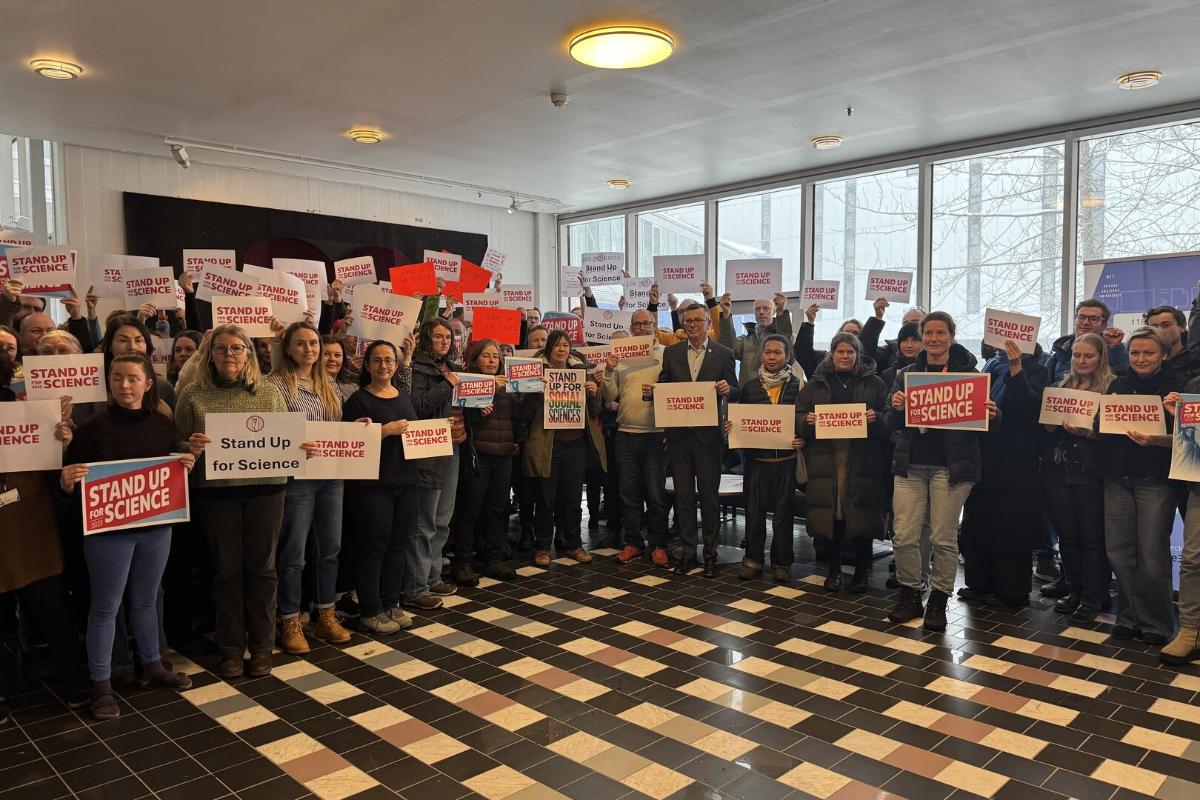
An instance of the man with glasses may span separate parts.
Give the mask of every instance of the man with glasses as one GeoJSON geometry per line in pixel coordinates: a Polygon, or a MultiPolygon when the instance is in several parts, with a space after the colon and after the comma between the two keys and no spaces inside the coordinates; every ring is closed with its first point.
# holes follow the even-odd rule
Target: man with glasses
{"type": "Polygon", "coordinates": [[[746,331],[743,335],[734,337],[732,314],[721,316],[721,343],[734,351],[735,358],[739,363],[739,381],[758,372],[764,340],[772,334],[784,335],[791,342],[793,335],[791,315],[787,308],[788,297],[781,293],[776,293],[773,298],[756,300],[753,305],[754,321],[743,323],[746,331]]]}
{"type": "Polygon", "coordinates": [[[1046,357],[1044,363],[1049,372],[1049,385],[1055,385],[1070,371],[1073,345],[1076,337],[1088,333],[1100,334],[1109,347],[1110,366],[1115,374],[1122,375],[1128,372],[1129,364],[1126,348],[1122,341],[1125,332],[1117,328],[1108,326],[1110,312],[1106,304],[1097,299],[1085,299],[1076,306],[1074,321],[1074,333],[1060,338],[1054,342],[1051,351],[1046,357]]]}

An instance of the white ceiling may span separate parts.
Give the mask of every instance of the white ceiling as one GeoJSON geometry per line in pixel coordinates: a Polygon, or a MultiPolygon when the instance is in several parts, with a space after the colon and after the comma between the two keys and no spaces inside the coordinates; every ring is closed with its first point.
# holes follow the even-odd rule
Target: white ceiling
{"type": "Polygon", "coordinates": [[[1177,0],[433,0],[206,0],[200,4],[150,0],[4,0],[0,41],[0,130],[81,144],[163,154],[162,136],[171,135],[434,176],[562,200],[567,209],[588,209],[906,150],[1200,99],[1200,3],[1177,0]],[[572,62],[564,48],[569,35],[589,25],[634,20],[657,23],[677,36],[677,53],[663,64],[635,71],[599,71],[572,62]],[[27,69],[30,57],[67,57],[86,66],[82,80],[52,83],[27,69]],[[1149,67],[1166,72],[1159,87],[1137,93],[1115,89],[1115,75],[1149,67]],[[340,135],[356,125],[380,125],[392,138],[368,149],[340,135]],[[822,133],[842,133],[847,142],[839,151],[815,152],[807,141],[822,133]],[[604,185],[610,177],[629,177],[634,188],[618,195],[604,185]],[[571,103],[559,111],[547,99],[551,89],[567,89],[571,103]]]}

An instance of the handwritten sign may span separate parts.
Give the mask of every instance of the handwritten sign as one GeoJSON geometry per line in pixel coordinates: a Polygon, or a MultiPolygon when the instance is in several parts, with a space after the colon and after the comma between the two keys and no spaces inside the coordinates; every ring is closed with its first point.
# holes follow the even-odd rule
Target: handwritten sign
{"type": "Polygon", "coordinates": [[[673,255],[653,256],[655,279],[661,294],[698,292],[700,283],[704,280],[705,270],[705,257],[702,253],[694,255],[673,255]]]}
{"type": "Polygon", "coordinates": [[[1161,399],[1155,395],[1102,395],[1099,407],[1099,433],[1104,434],[1125,434],[1131,431],[1151,435],[1166,435],[1165,414],[1161,399]]]}
{"type": "Polygon", "coordinates": [[[497,273],[502,269],[506,259],[506,254],[494,247],[490,246],[487,249],[483,258],[480,262],[479,266],[493,273],[497,273]]]}
{"type": "Polygon", "coordinates": [[[905,372],[906,426],[912,427],[983,431],[987,431],[988,419],[986,402],[989,398],[990,384],[990,375],[973,373],[917,373],[905,372]]]}
{"type": "Polygon", "coordinates": [[[561,289],[560,294],[566,297],[575,297],[581,294],[583,285],[582,268],[575,266],[567,266],[562,269],[560,280],[561,289]]]}
{"type": "Polygon", "coordinates": [[[1101,395],[1095,392],[1062,388],[1048,387],[1043,391],[1039,420],[1039,424],[1052,425],[1068,424],[1075,427],[1091,429],[1099,406],[1101,395]]]}
{"type": "Polygon", "coordinates": [[[996,310],[989,308],[985,311],[983,343],[1003,350],[1007,341],[1016,343],[1021,353],[1033,354],[1037,345],[1037,337],[1040,325],[1040,317],[996,310]]]}
{"type": "Polygon", "coordinates": [[[416,264],[414,265],[392,267],[389,272],[390,278],[390,290],[392,294],[407,296],[421,296],[434,295],[438,293],[437,278],[434,266],[430,264],[416,264]]]}
{"type": "Polygon", "coordinates": [[[583,320],[576,315],[564,312],[547,312],[542,315],[541,325],[549,331],[562,330],[566,332],[571,342],[575,344],[584,344],[583,320]]]}
{"type": "Polygon", "coordinates": [[[1200,428],[1200,394],[1181,394],[1176,408],[1174,433],[1172,439],[1172,455],[1169,479],[1195,483],[1200,482],[1200,443],[1197,439],[1197,433],[1200,428]]]}
{"type": "Polygon", "coordinates": [[[245,297],[252,296],[257,288],[257,281],[235,270],[222,267],[207,266],[201,274],[196,292],[196,299],[211,302],[214,296],[235,297],[245,297]]]}
{"type": "Polygon", "coordinates": [[[305,440],[317,445],[317,453],[306,462],[303,480],[338,479],[355,480],[376,480],[379,475],[382,429],[382,425],[376,423],[307,421],[305,431],[305,440]]]}
{"type": "Polygon", "coordinates": [[[867,438],[868,434],[867,410],[865,403],[852,403],[848,404],[822,404],[813,406],[816,417],[815,434],[816,439],[856,439],[867,438]]]}
{"type": "Polygon", "coordinates": [[[810,280],[804,283],[801,293],[800,302],[803,308],[814,304],[821,308],[835,309],[839,307],[840,281],[810,280]]]}
{"type": "Polygon", "coordinates": [[[654,388],[653,397],[656,426],[661,428],[715,426],[718,422],[715,382],[679,382],[677,383],[659,383],[654,388]]]}
{"type": "Polygon", "coordinates": [[[910,300],[913,275],[909,272],[881,270],[869,270],[868,275],[865,300],[871,301],[882,298],[892,302],[906,303],[910,300]]]}
{"type": "Polygon", "coordinates": [[[633,311],[623,310],[602,309],[595,307],[584,307],[583,334],[585,341],[594,342],[608,342],[614,332],[628,332],[633,311]]]}
{"type": "Polygon", "coordinates": [[[461,274],[457,281],[458,286],[462,293],[472,292],[479,293],[487,291],[491,283],[492,273],[466,259],[461,259],[461,274]]]}
{"type": "Polygon", "coordinates": [[[349,334],[368,339],[385,339],[394,343],[402,343],[416,325],[422,302],[412,297],[385,293],[363,285],[356,289],[353,299],[353,320],[349,334]]]}
{"type": "Polygon", "coordinates": [[[462,255],[430,250],[423,250],[423,261],[432,264],[438,277],[448,281],[458,281],[460,277],[462,264],[462,255]]]}
{"type": "Polygon", "coordinates": [[[302,412],[211,413],[205,414],[205,432],[213,441],[205,447],[204,460],[208,480],[240,478],[301,477],[305,476],[306,454],[301,445],[305,440],[307,422],[302,412]]]}
{"type": "Polygon", "coordinates": [[[586,373],[584,369],[557,369],[546,366],[543,375],[544,386],[543,423],[545,430],[568,429],[581,429],[585,427],[586,417],[586,393],[585,389],[586,373]]]}
{"type": "Polygon", "coordinates": [[[243,274],[257,281],[256,296],[263,297],[271,302],[274,314],[279,321],[287,325],[304,320],[305,313],[308,309],[307,288],[299,276],[284,272],[249,265],[245,265],[243,274]]]}
{"type": "Polygon", "coordinates": [[[409,421],[408,426],[402,434],[402,443],[406,460],[415,460],[434,457],[453,456],[453,449],[451,423],[448,419],[430,419],[432,420],[409,421]]]}
{"type": "Polygon", "coordinates": [[[544,362],[538,358],[527,358],[514,356],[506,358],[504,362],[507,392],[517,394],[541,393],[544,389],[543,376],[544,362]]]}
{"type": "Polygon", "coordinates": [[[524,284],[502,285],[501,290],[502,298],[509,308],[531,308],[536,306],[535,291],[532,285],[524,284]]]}
{"type": "Polygon", "coordinates": [[[622,280],[623,294],[626,300],[624,310],[631,311],[648,308],[650,295],[650,290],[654,283],[654,277],[639,277],[635,278],[626,278],[622,280]]]}
{"type": "Polygon", "coordinates": [[[59,399],[0,403],[0,473],[51,470],[62,469],[62,443],[54,437],[54,430],[61,419],[61,408],[59,399]]]}
{"type": "Polygon", "coordinates": [[[728,404],[728,418],[732,425],[729,435],[729,447],[737,448],[791,450],[795,431],[795,405],[749,404],[728,404]]]}
{"type": "Polygon", "coordinates": [[[263,297],[212,297],[212,314],[214,327],[227,324],[239,326],[249,337],[274,337],[270,324],[270,319],[274,314],[273,306],[270,300],[263,297]]]}
{"type": "Polygon", "coordinates": [[[182,267],[184,271],[196,275],[200,274],[208,267],[217,267],[234,271],[236,267],[236,252],[232,250],[208,249],[183,249],[182,254],[182,267]]]}
{"type": "Polygon", "coordinates": [[[76,279],[77,253],[68,246],[33,246],[8,249],[6,254],[11,277],[23,283],[22,294],[49,297],[69,297],[76,279]]]}
{"type": "Polygon", "coordinates": [[[733,300],[754,300],[771,297],[782,290],[783,259],[778,258],[765,259],[732,259],[727,261],[725,268],[726,281],[725,288],[733,300]]]}
{"type": "Polygon", "coordinates": [[[88,474],[79,483],[82,500],[83,535],[154,526],[167,526],[190,521],[188,472],[177,456],[161,457],[92,463],[87,464],[88,474]]]}
{"type": "Polygon", "coordinates": [[[520,310],[503,308],[486,308],[480,307],[473,310],[472,340],[477,341],[489,338],[494,339],[499,343],[514,345],[519,344],[522,316],[520,310]]]}
{"type": "Polygon", "coordinates": [[[593,286],[621,284],[624,270],[624,252],[591,252],[582,254],[581,259],[581,265],[583,272],[583,281],[585,285],[593,286]]]}
{"type": "Polygon", "coordinates": [[[339,281],[346,287],[362,284],[372,284],[377,282],[377,276],[373,256],[362,256],[355,258],[339,260],[334,262],[334,269],[335,279],[339,281]]]}
{"type": "Polygon", "coordinates": [[[24,357],[26,392],[27,400],[56,400],[64,396],[70,396],[75,404],[95,402],[106,402],[108,398],[104,368],[104,355],[97,353],[77,355],[29,356],[24,357]]]}
{"type": "Polygon", "coordinates": [[[149,304],[160,310],[173,309],[176,304],[176,283],[173,267],[153,267],[155,268],[130,270],[123,272],[125,305],[126,309],[136,309],[143,304],[149,304]]]}

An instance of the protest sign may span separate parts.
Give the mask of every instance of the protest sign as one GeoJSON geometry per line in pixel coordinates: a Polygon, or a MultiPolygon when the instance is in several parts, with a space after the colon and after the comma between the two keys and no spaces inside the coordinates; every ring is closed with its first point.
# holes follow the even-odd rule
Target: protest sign
{"type": "Polygon", "coordinates": [[[782,290],[782,281],[783,261],[779,258],[766,258],[762,259],[734,259],[726,261],[725,270],[725,289],[733,300],[752,300],[771,298],[782,290]]]}
{"type": "Polygon", "coordinates": [[[905,425],[909,427],[934,428],[980,431],[987,431],[988,417],[986,402],[989,398],[990,384],[990,375],[973,373],[915,373],[905,372],[906,418],[905,425]]]}
{"type": "Polygon", "coordinates": [[[272,269],[298,276],[308,286],[323,289],[328,282],[325,262],[316,260],[285,258],[272,258],[272,269]]]}
{"type": "Polygon", "coordinates": [[[746,448],[791,450],[795,431],[795,405],[746,404],[728,404],[728,418],[732,425],[729,435],[729,448],[746,448]]]}
{"type": "Polygon", "coordinates": [[[33,246],[34,242],[32,237],[24,232],[5,230],[0,230],[0,283],[8,282],[10,276],[7,258],[7,250],[12,248],[33,246]]]}
{"type": "Polygon", "coordinates": [[[566,297],[576,297],[582,293],[583,280],[581,268],[576,266],[568,266],[562,268],[560,280],[560,295],[566,297]]]}
{"type": "Polygon", "coordinates": [[[406,460],[412,460],[453,455],[451,423],[448,419],[429,419],[431,420],[409,421],[406,429],[402,434],[402,443],[406,460]]]}
{"type": "Polygon", "coordinates": [[[52,246],[9,247],[6,254],[11,277],[22,282],[21,294],[48,297],[70,297],[76,279],[77,253],[68,246],[52,246]]]}
{"type": "Polygon", "coordinates": [[[543,392],[543,370],[544,362],[538,358],[528,358],[512,356],[504,360],[507,392],[517,394],[539,393],[543,392]]]}
{"type": "Polygon", "coordinates": [[[96,297],[125,300],[125,276],[132,271],[159,267],[159,259],[152,257],[144,257],[111,254],[94,256],[89,260],[92,279],[92,290],[96,297]]]}
{"type": "Polygon", "coordinates": [[[62,469],[62,443],[54,437],[54,429],[62,418],[61,405],[58,399],[0,403],[0,473],[51,470],[62,469]]]}
{"type": "Polygon", "coordinates": [[[236,252],[232,250],[208,249],[183,249],[182,254],[182,269],[186,272],[196,275],[200,274],[208,267],[217,267],[232,270],[236,269],[236,252]]]}
{"type": "Polygon", "coordinates": [[[501,285],[501,291],[502,299],[509,308],[531,308],[536,306],[535,290],[532,285],[523,284],[501,285]]]}
{"type": "Polygon", "coordinates": [[[173,360],[174,354],[174,340],[169,338],[152,337],[152,348],[150,355],[153,369],[158,377],[167,379],[169,367],[173,360]]]}
{"type": "Polygon", "coordinates": [[[1058,425],[1067,424],[1075,427],[1091,429],[1098,409],[1101,395],[1096,392],[1048,387],[1043,391],[1040,413],[1038,423],[1048,425],[1058,425]]]}
{"type": "Polygon", "coordinates": [[[503,308],[475,308],[473,312],[473,322],[471,332],[472,341],[480,341],[487,338],[491,338],[502,344],[515,345],[519,343],[522,315],[519,310],[503,308]]]}
{"type": "Polygon", "coordinates": [[[214,296],[212,300],[212,317],[214,327],[227,324],[239,326],[249,337],[274,337],[270,324],[270,319],[274,314],[272,302],[264,297],[230,297],[214,296]]]}
{"type": "Polygon", "coordinates": [[[585,388],[586,372],[582,369],[559,369],[546,366],[543,373],[544,389],[543,414],[543,422],[545,430],[560,429],[580,429],[586,426],[586,392],[585,388]]]}
{"type": "Polygon", "coordinates": [[[461,273],[462,255],[429,250],[423,250],[423,261],[434,266],[437,277],[450,281],[459,281],[461,273]]]}
{"type": "Polygon", "coordinates": [[[700,283],[705,279],[705,257],[702,253],[695,255],[672,255],[654,256],[654,275],[661,295],[672,293],[691,293],[698,292],[700,283]]]}
{"type": "Polygon", "coordinates": [[[856,439],[867,438],[868,434],[867,410],[865,403],[850,403],[848,404],[822,404],[813,406],[816,422],[814,429],[816,439],[856,439]]]}
{"type": "Polygon", "coordinates": [[[840,282],[829,280],[809,280],[804,283],[801,293],[800,302],[802,308],[815,304],[820,308],[835,309],[839,307],[840,282]]]}
{"type": "Polygon", "coordinates": [[[480,262],[479,266],[486,270],[490,271],[494,274],[501,270],[506,259],[505,253],[489,245],[483,258],[480,262]]]}
{"type": "Polygon", "coordinates": [[[487,291],[491,285],[492,273],[465,259],[462,259],[460,276],[457,280],[458,288],[464,293],[470,292],[478,293],[487,291]]]}
{"type": "Polygon", "coordinates": [[[273,312],[277,319],[285,325],[303,321],[308,310],[307,287],[298,275],[248,265],[244,265],[244,274],[255,279],[257,283],[256,296],[264,298],[271,302],[273,312]]]}
{"type": "Polygon", "coordinates": [[[373,284],[377,282],[377,276],[373,256],[362,256],[355,258],[339,260],[334,262],[334,271],[335,279],[341,282],[344,288],[366,283],[373,284]]]}
{"type": "Polygon", "coordinates": [[[339,479],[352,480],[375,480],[379,477],[382,425],[375,423],[366,424],[359,422],[329,422],[307,421],[304,440],[317,445],[317,454],[307,460],[301,480],[339,479]]]}
{"type": "Polygon", "coordinates": [[[190,521],[188,471],[177,455],[160,457],[89,463],[87,475],[79,482],[84,535],[153,526],[168,526],[190,521]]]}
{"type": "Polygon", "coordinates": [[[208,480],[240,478],[305,477],[306,454],[301,445],[306,439],[306,419],[302,412],[220,413],[211,412],[205,415],[205,432],[213,441],[205,447],[203,459],[208,480]]]}
{"type": "Polygon", "coordinates": [[[547,312],[542,315],[541,325],[549,331],[560,330],[567,332],[570,341],[575,344],[584,344],[583,321],[579,316],[565,312],[547,312]]]}
{"type": "Polygon", "coordinates": [[[865,300],[871,301],[882,298],[892,302],[906,303],[910,300],[913,275],[909,272],[881,270],[869,270],[868,274],[865,300]]]}
{"type": "Polygon", "coordinates": [[[257,288],[257,280],[233,269],[224,267],[206,266],[200,276],[196,292],[196,299],[211,302],[214,296],[235,297],[248,297],[254,295],[257,288]]]}
{"type": "Polygon", "coordinates": [[[97,402],[106,402],[108,398],[104,368],[104,355],[100,353],[77,355],[26,356],[24,360],[27,400],[56,400],[64,396],[70,396],[74,404],[97,402]]]}
{"type": "Polygon", "coordinates": [[[618,368],[640,368],[654,363],[653,351],[656,338],[650,334],[645,336],[623,337],[610,341],[611,351],[620,361],[618,368]]]}
{"type": "Polygon", "coordinates": [[[393,267],[389,271],[391,293],[404,296],[418,296],[434,295],[438,293],[437,278],[433,264],[421,264],[393,267]]]}
{"type": "Polygon", "coordinates": [[[1040,325],[1040,317],[996,310],[989,308],[985,311],[983,343],[1004,350],[1006,341],[1014,341],[1022,354],[1033,354],[1037,345],[1037,337],[1040,325]]]}
{"type": "Polygon", "coordinates": [[[604,309],[589,306],[584,308],[583,333],[585,341],[592,342],[607,342],[616,331],[628,332],[633,311],[604,309]]]}
{"type": "Polygon", "coordinates": [[[401,343],[415,327],[421,308],[421,301],[411,297],[366,289],[365,285],[355,292],[352,305],[353,317],[350,334],[368,339],[385,339],[394,343],[401,343]]]}
{"type": "Polygon", "coordinates": [[[465,292],[463,296],[463,305],[467,308],[473,309],[478,308],[499,308],[506,307],[501,294],[494,292],[465,292]]]}
{"type": "Polygon", "coordinates": [[[611,344],[603,344],[605,345],[586,346],[578,348],[578,352],[584,356],[588,365],[587,370],[590,374],[597,372],[601,372],[605,369],[607,360],[612,351],[611,344]]]}
{"type": "Polygon", "coordinates": [[[454,386],[452,397],[452,405],[459,407],[481,408],[492,404],[496,383],[494,375],[466,373],[460,372],[456,374],[459,382],[454,386]]]}
{"type": "Polygon", "coordinates": [[[175,290],[176,282],[173,267],[154,267],[145,269],[127,270],[123,271],[125,307],[131,310],[136,309],[143,304],[149,304],[160,310],[174,309],[176,305],[176,295],[175,290]]]}
{"type": "Polygon", "coordinates": [[[638,277],[636,278],[626,278],[622,280],[623,294],[626,301],[623,310],[630,311],[648,308],[650,296],[650,290],[654,283],[654,277],[638,277]]]}
{"type": "Polygon", "coordinates": [[[1125,434],[1132,431],[1150,435],[1166,435],[1164,410],[1161,398],[1156,395],[1103,395],[1100,400],[1099,409],[1099,433],[1104,434],[1125,434]]]}
{"type": "Polygon", "coordinates": [[[717,403],[715,382],[700,382],[659,383],[654,387],[653,396],[656,427],[668,428],[677,427],[695,427],[714,426],[718,424],[717,403]]]}
{"type": "Polygon", "coordinates": [[[583,273],[583,285],[594,286],[620,284],[623,278],[624,266],[624,252],[592,252],[581,254],[581,266],[583,273]]]}
{"type": "Polygon", "coordinates": [[[1200,394],[1181,394],[1175,412],[1175,424],[1172,441],[1172,454],[1169,478],[1173,480],[1186,481],[1192,483],[1200,482],[1200,443],[1197,439],[1197,433],[1200,428],[1200,394]]]}

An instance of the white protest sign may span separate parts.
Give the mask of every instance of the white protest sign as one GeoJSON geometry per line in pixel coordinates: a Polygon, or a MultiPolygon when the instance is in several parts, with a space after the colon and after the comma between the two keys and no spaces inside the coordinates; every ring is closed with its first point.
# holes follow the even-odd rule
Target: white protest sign
{"type": "Polygon", "coordinates": [[[611,352],[620,360],[618,368],[634,369],[648,366],[654,362],[653,350],[656,339],[652,334],[643,336],[623,337],[610,341],[611,352]]]}
{"type": "Polygon", "coordinates": [[[316,260],[285,258],[272,258],[272,269],[298,276],[307,285],[323,289],[328,283],[325,262],[316,260]]]}
{"type": "Polygon", "coordinates": [[[32,401],[0,403],[0,473],[62,469],[62,443],[54,437],[54,429],[62,418],[60,400],[54,399],[32,401]]]}
{"type": "Polygon", "coordinates": [[[104,255],[92,255],[89,260],[89,267],[92,278],[92,291],[95,296],[108,299],[125,299],[123,274],[126,269],[125,256],[116,254],[106,254],[104,255]]]}
{"type": "Polygon", "coordinates": [[[638,277],[636,278],[627,278],[622,280],[623,294],[626,300],[624,309],[630,311],[648,308],[650,294],[650,290],[654,283],[654,277],[638,277]]]}
{"type": "Polygon", "coordinates": [[[173,267],[156,267],[147,269],[127,270],[123,273],[125,288],[125,309],[136,309],[143,304],[149,304],[160,310],[176,308],[176,283],[173,267]]]}
{"type": "Polygon", "coordinates": [[[505,253],[489,245],[483,258],[478,265],[486,270],[498,275],[501,271],[506,259],[505,253]]]}
{"type": "Polygon", "coordinates": [[[623,281],[624,263],[624,252],[591,252],[582,254],[581,259],[581,265],[583,272],[583,284],[591,286],[610,285],[619,284],[623,281]]]}
{"type": "Polygon", "coordinates": [[[205,433],[213,440],[205,448],[203,459],[206,478],[212,480],[240,478],[301,477],[305,476],[306,454],[301,445],[305,441],[307,422],[302,412],[224,413],[209,412],[204,417],[205,433]]]}
{"type": "Polygon", "coordinates": [[[580,267],[574,266],[567,266],[562,269],[560,282],[561,286],[560,294],[565,297],[574,297],[579,295],[582,291],[582,271],[580,267]]]}
{"type": "Polygon", "coordinates": [[[659,383],[654,386],[653,397],[656,427],[668,428],[677,427],[696,427],[715,426],[718,422],[715,382],[698,382],[659,383]]]}
{"type": "Polygon", "coordinates": [[[24,363],[27,400],[56,400],[64,396],[70,396],[74,404],[94,402],[106,402],[108,397],[104,371],[104,354],[38,356],[25,356],[24,363]]]}
{"type": "Polygon", "coordinates": [[[783,260],[779,258],[765,258],[763,259],[734,259],[726,261],[725,272],[726,277],[725,288],[733,300],[752,300],[771,298],[782,290],[782,282],[783,260]]]}
{"type": "Polygon", "coordinates": [[[227,297],[215,296],[212,300],[212,316],[214,328],[221,325],[238,325],[249,337],[273,337],[274,333],[270,326],[270,319],[274,314],[273,306],[270,300],[263,297],[227,297]]]}
{"type": "Polygon", "coordinates": [[[363,480],[375,480],[379,477],[382,425],[376,423],[366,424],[359,422],[328,422],[308,421],[306,425],[305,441],[312,442],[317,445],[317,454],[306,461],[303,480],[330,479],[363,480]]]}
{"type": "Polygon", "coordinates": [[[174,357],[174,340],[169,338],[162,338],[156,336],[152,337],[152,348],[150,355],[153,368],[156,374],[163,379],[167,379],[169,367],[174,357]]]}
{"type": "Polygon", "coordinates": [[[625,311],[592,307],[584,307],[583,329],[585,341],[594,342],[608,342],[613,333],[619,331],[628,332],[633,311],[625,311]]]}
{"type": "Polygon", "coordinates": [[[274,314],[280,322],[287,325],[304,320],[305,313],[308,309],[307,288],[299,276],[284,272],[248,265],[244,265],[244,274],[257,280],[256,296],[270,300],[274,314]]]}
{"type": "Polygon", "coordinates": [[[815,439],[856,439],[867,438],[868,434],[867,410],[865,403],[851,403],[847,404],[821,404],[813,406],[816,417],[815,439]]]}
{"type": "Polygon", "coordinates": [[[69,297],[76,279],[77,253],[68,246],[33,246],[8,249],[6,254],[11,277],[23,283],[22,294],[52,297],[69,297]]]}
{"type": "Polygon", "coordinates": [[[344,288],[366,283],[372,284],[377,282],[377,275],[373,256],[362,256],[355,258],[339,260],[334,262],[334,271],[335,279],[341,282],[344,288]]]}
{"type": "Polygon", "coordinates": [[[802,308],[815,304],[821,308],[836,309],[839,305],[840,282],[829,280],[809,280],[804,283],[801,293],[800,304],[802,308]]]}
{"type": "Polygon", "coordinates": [[[423,303],[415,298],[368,289],[364,284],[355,291],[352,305],[353,319],[350,333],[361,338],[370,339],[384,339],[394,343],[401,343],[414,328],[423,303]]]}
{"type": "Polygon", "coordinates": [[[729,448],[741,448],[791,450],[795,431],[795,405],[755,404],[732,404],[728,404],[728,418],[732,425],[729,435],[729,448]]]}
{"type": "Polygon", "coordinates": [[[429,250],[423,250],[423,261],[434,265],[436,277],[449,281],[458,281],[461,275],[462,255],[429,250]]]}
{"type": "Polygon", "coordinates": [[[1040,325],[1040,317],[996,310],[989,308],[985,311],[983,343],[1003,350],[1007,341],[1014,341],[1022,354],[1033,354],[1037,345],[1037,337],[1040,325]]]}
{"type": "Polygon", "coordinates": [[[448,419],[429,419],[431,420],[409,421],[406,430],[401,434],[405,460],[412,460],[453,455],[451,423],[448,419]]]}
{"type": "Polygon", "coordinates": [[[232,270],[236,269],[236,252],[232,250],[210,249],[182,249],[182,269],[186,272],[197,275],[204,271],[208,267],[216,267],[232,270]]]}
{"type": "Polygon", "coordinates": [[[207,266],[201,274],[196,292],[196,299],[211,302],[214,296],[235,297],[247,297],[253,295],[257,288],[257,280],[252,277],[246,276],[234,269],[221,267],[207,266]]]}
{"type": "Polygon", "coordinates": [[[586,424],[586,372],[582,369],[559,369],[546,366],[543,373],[543,424],[545,430],[570,429],[583,429],[586,424]]]}
{"type": "Polygon", "coordinates": [[[1100,398],[1099,411],[1099,433],[1104,434],[1116,434],[1123,435],[1130,431],[1138,432],[1149,435],[1166,435],[1164,411],[1161,398],[1155,395],[1105,395],[1100,398]]]}
{"type": "Polygon", "coordinates": [[[511,306],[503,300],[501,293],[491,292],[481,292],[477,293],[463,293],[463,305],[467,308],[506,308],[511,306]]]}
{"type": "Polygon", "coordinates": [[[34,245],[33,239],[28,233],[8,230],[0,230],[0,282],[7,282],[10,277],[6,253],[8,249],[18,247],[29,247],[34,245]]]}
{"type": "Polygon", "coordinates": [[[892,302],[906,303],[910,300],[913,276],[911,272],[906,272],[882,270],[869,270],[868,275],[865,300],[871,301],[882,298],[892,302]]]}
{"type": "Polygon", "coordinates": [[[612,351],[611,344],[579,347],[578,352],[585,357],[585,359],[590,366],[588,370],[589,373],[601,372],[605,369],[607,360],[612,351]]]}
{"type": "Polygon", "coordinates": [[[531,308],[536,305],[535,290],[532,285],[522,284],[506,285],[502,284],[501,295],[508,308],[531,308]]]}
{"type": "Polygon", "coordinates": [[[705,257],[702,253],[696,255],[674,255],[654,256],[654,265],[655,281],[659,286],[660,296],[672,293],[693,293],[699,291],[699,285],[705,278],[705,257]]]}
{"type": "Polygon", "coordinates": [[[1101,395],[1097,392],[1051,387],[1047,387],[1043,392],[1041,408],[1038,423],[1048,425],[1068,424],[1074,427],[1091,429],[1100,403],[1101,395]]]}

